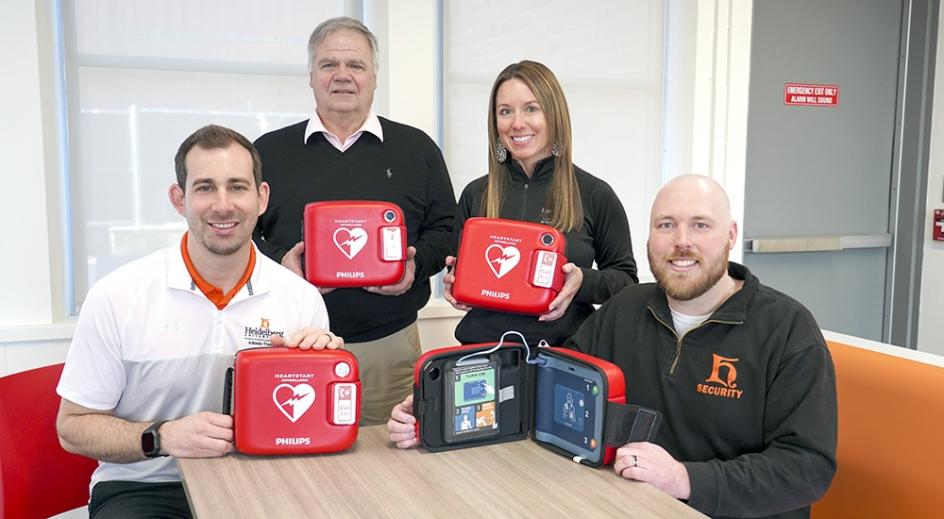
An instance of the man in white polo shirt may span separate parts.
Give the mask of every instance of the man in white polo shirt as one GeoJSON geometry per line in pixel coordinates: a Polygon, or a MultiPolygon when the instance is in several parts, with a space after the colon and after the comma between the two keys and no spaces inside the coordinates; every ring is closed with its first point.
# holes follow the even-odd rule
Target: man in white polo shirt
{"type": "Polygon", "coordinates": [[[175,158],[177,182],[168,189],[171,203],[187,221],[189,229],[178,244],[121,267],[95,284],[85,299],[57,392],[62,398],[56,426],[63,448],[101,461],[92,478],[89,511],[92,517],[190,517],[190,512],[180,480],[175,457],[219,457],[233,450],[232,417],[220,413],[224,375],[237,350],[256,346],[285,345],[306,348],[338,348],[344,342],[328,331],[328,316],[318,289],[256,251],[250,237],[257,220],[267,207],[270,188],[261,180],[261,164],[257,151],[245,137],[227,128],[207,125],[183,141],[175,158]]]}

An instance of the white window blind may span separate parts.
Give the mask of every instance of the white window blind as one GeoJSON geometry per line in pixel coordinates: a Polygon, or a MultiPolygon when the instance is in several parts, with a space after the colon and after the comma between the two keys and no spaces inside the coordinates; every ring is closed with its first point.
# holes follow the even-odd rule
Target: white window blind
{"type": "Polygon", "coordinates": [[[75,313],[90,285],[119,265],[177,241],[187,225],[167,201],[167,187],[175,180],[173,157],[180,142],[196,128],[213,123],[231,127],[253,140],[267,131],[309,118],[314,105],[307,83],[307,39],[312,29],[324,19],[344,14],[345,1],[168,0],[76,0],[61,3],[70,153],[68,176],[72,241],[71,270],[75,295],[71,310],[75,313]]]}
{"type": "Polygon", "coordinates": [[[575,164],[608,182],[616,191],[628,213],[636,259],[641,276],[649,274],[645,250],[649,205],[661,183],[664,34],[664,0],[592,0],[581,2],[558,0],[530,0],[495,3],[447,1],[444,10],[445,71],[444,116],[444,147],[457,196],[470,181],[486,173],[488,96],[495,77],[506,65],[525,59],[542,62],[553,71],[562,84],[571,112],[575,164]]]}

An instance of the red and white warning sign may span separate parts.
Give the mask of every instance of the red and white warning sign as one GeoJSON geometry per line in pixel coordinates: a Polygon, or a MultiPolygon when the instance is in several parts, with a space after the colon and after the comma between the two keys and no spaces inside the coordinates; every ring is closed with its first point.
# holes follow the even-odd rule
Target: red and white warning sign
{"type": "Polygon", "coordinates": [[[788,105],[811,106],[838,106],[840,89],[838,85],[807,84],[795,83],[786,83],[784,89],[784,103],[788,105]]]}

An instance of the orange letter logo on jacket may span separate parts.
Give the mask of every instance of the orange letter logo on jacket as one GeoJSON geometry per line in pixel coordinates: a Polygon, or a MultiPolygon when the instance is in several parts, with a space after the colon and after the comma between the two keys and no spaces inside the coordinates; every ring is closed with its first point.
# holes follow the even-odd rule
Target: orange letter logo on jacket
{"type": "Polygon", "coordinates": [[[713,367],[710,375],[704,382],[712,382],[720,384],[728,388],[736,388],[737,369],[734,364],[740,359],[724,357],[717,354],[713,354],[713,367]],[[727,368],[727,375],[725,379],[721,378],[720,373],[722,368],[727,368]]]}

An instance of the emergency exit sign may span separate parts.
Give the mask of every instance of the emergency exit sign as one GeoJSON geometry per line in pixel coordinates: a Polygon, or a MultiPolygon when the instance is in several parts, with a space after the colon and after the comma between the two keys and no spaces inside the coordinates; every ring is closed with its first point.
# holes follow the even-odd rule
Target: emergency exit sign
{"type": "Polygon", "coordinates": [[[784,102],[786,105],[807,106],[838,106],[839,102],[839,85],[833,85],[811,84],[795,83],[786,83],[784,89],[784,102]]]}

